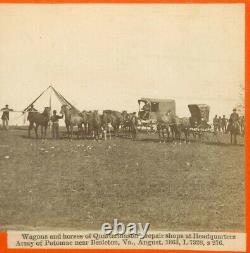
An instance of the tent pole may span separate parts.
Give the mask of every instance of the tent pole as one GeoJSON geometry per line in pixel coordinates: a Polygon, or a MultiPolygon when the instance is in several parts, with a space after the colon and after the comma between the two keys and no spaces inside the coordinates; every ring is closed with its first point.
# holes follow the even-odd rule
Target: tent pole
{"type": "Polygon", "coordinates": [[[52,99],[51,92],[50,90],[50,94],[49,105],[51,111],[52,105],[52,99]]]}

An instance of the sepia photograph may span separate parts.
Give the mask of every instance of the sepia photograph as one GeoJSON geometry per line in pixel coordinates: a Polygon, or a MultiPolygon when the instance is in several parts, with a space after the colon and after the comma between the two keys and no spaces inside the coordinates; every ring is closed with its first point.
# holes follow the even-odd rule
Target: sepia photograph
{"type": "Polygon", "coordinates": [[[103,224],[116,222],[146,224],[149,230],[209,232],[234,232],[245,233],[245,34],[245,4],[0,4],[0,113],[1,118],[0,133],[0,231],[15,230],[100,230],[103,224]]]}

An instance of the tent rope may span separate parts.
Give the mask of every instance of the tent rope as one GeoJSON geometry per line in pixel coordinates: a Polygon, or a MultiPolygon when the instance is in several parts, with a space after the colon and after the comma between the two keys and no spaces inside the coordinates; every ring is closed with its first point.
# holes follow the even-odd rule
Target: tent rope
{"type": "Polygon", "coordinates": [[[34,104],[46,91],[52,86],[50,86],[44,90],[36,99],[25,108],[22,112],[23,112],[27,111],[32,104],[34,104]]]}
{"type": "Polygon", "coordinates": [[[75,111],[80,112],[77,108],[70,103],[62,94],[57,91],[56,91],[54,87],[50,85],[50,86],[43,91],[39,96],[22,111],[14,111],[16,112],[20,112],[24,113],[25,112],[29,109],[31,105],[35,103],[47,90],[51,89],[54,93],[58,99],[61,104],[66,104],[75,110],[75,111]]]}

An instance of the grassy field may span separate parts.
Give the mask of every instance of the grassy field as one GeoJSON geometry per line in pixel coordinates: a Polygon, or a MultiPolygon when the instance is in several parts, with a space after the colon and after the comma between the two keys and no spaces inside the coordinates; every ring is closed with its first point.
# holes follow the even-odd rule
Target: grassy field
{"type": "Polygon", "coordinates": [[[98,142],[91,140],[74,140],[70,143],[67,139],[42,141],[33,139],[28,139],[26,130],[13,130],[7,131],[0,131],[0,229],[99,229],[102,222],[112,222],[116,218],[126,223],[131,222],[151,222],[151,229],[156,229],[196,231],[244,231],[245,227],[244,162],[244,151],[243,138],[240,145],[234,146],[229,145],[229,136],[220,136],[220,143],[212,142],[186,144],[182,142],[159,143],[156,136],[147,137],[140,135],[137,141],[121,138],[98,142]]]}

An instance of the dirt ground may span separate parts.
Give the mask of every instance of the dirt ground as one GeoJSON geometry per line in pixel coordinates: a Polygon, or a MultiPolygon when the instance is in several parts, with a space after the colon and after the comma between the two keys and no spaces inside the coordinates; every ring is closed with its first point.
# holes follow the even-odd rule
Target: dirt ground
{"type": "Polygon", "coordinates": [[[112,223],[115,218],[125,223],[132,222],[152,223],[150,229],[160,229],[180,231],[245,231],[245,190],[244,176],[245,150],[242,137],[238,146],[229,145],[229,136],[220,136],[218,144],[214,139],[204,143],[194,142],[186,145],[183,141],[164,143],[159,143],[156,136],[146,136],[140,135],[137,141],[124,138],[114,138],[110,140],[98,142],[91,140],[74,140],[70,143],[67,139],[42,141],[27,138],[27,132],[23,130],[16,130],[12,129],[8,131],[0,131],[0,229],[99,229],[103,221],[112,223]]]}

